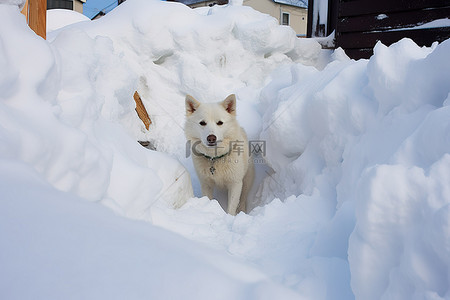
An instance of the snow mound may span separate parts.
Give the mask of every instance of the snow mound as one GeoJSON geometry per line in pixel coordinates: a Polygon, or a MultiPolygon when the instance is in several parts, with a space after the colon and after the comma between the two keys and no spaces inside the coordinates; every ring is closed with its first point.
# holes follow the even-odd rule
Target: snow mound
{"type": "MultiPolygon", "coordinates": [[[[22,17],[13,6],[3,6],[0,12],[3,25],[0,30],[1,36],[0,45],[2,70],[9,70],[0,77],[1,121],[2,140],[1,155],[10,159],[26,162],[38,170],[47,181],[59,189],[71,192],[90,201],[101,201],[122,214],[141,219],[152,219],[148,210],[155,202],[160,201],[170,206],[180,207],[192,194],[190,177],[182,165],[174,159],[160,153],[146,151],[119,126],[109,114],[102,115],[102,110],[109,108],[103,103],[109,95],[97,95],[91,80],[95,80],[94,74],[88,74],[91,68],[106,66],[108,60],[116,60],[112,53],[108,53],[110,44],[104,39],[99,39],[97,49],[92,48],[92,53],[76,46],[88,46],[92,40],[79,31],[78,42],[76,35],[60,48],[60,52],[56,55],[58,43],[64,40],[63,36],[52,46],[35,36],[26,25],[22,17]]],[[[130,112],[134,109],[132,101],[133,85],[129,82],[115,90],[105,87],[111,94],[120,93],[130,112]]],[[[118,101],[114,96],[110,101],[118,101]]],[[[113,109],[120,111],[120,107],[113,109]]]]}
{"type": "MultiPolygon", "coordinates": [[[[294,31],[288,27],[279,26],[276,20],[253,10],[249,7],[235,6],[215,6],[208,9],[206,14],[178,3],[162,3],[158,1],[130,0],[99,20],[73,27],[57,35],[50,35],[49,39],[62,56],[70,56],[72,60],[71,64],[78,64],[69,53],[80,53],[85,61],[93,59],[96,52],[103,51],[110,53],[108,58],[99,58],[105,62],[100,64],[88,74],[79,74],[80,76],[109,77],[116,84],[108,84],[100,77],[93,83],[100,98],[108,94],[121,93],[120,89],[128,84],[127,90],[134,88],[138,90],[154,124],[149,131],[145,130],[134,117],[132,106],[126,107],[119,102],[120,112],[113,103],[105,102],[114,116],[137,140],[150,140],[158,150],[174,154],[181,158],[184,154],[184,144],[179,142],[184,139],[183,129],[184,123],[184,96],[189,93],[202,101],[212,102],[224,99],[232,90],[240,98],[243,106],[253,107],[258,100],[258,93],[266,81],[271,71],[281,64],[291,64],[293,59],[313,64],[318,60],[321,50],[317,43],[305,42],[298,42],[294,31]],[[66,36],[72,37],[75,33],[78,39],[69,46],[66,41],[66,36]],[[113,91],[105,90],[105,86],[115,86],[113,91]],[[302,50],[309,53],[307,57],[301,56],[302,50]],[[106,64],[106,60],[115,60],[114,64],[106,64]]],[[[256,126],[243,115],[239,118],[243,126],[256,126]]],[[[251,132],[254,136],[259,132],[251,132]]]]}
{"type": "Polygon", "coordinates": [[[72,194],[57,191],[43,181],[28,165],[0,160],[0,191],[9,191],[1,195],[0,208],[3,213],[0,219],[0,234],[3,242],[0,254],[0,295],[2,299],[25,299],[29,298],[64,299],[148,299],[183,299],[187,295],[196,299],[268,299],[279,297],[286,299],[298,299],[296,293],[271,280],[264,273],[234,257],[226,256],[219,251],[204,247],[165,230],[143,223],[117,217],[103,207],[90,204],[72,194]]]}
{"type": "Polygon", "coordinates": [[[71,10],[61,9],[51,9],[47,11],[47,22],[46,27],[47,33],[55,30],[60,29],[66,26],[80,22],[86,21],[90,21],[90,19],[84,15],[75,11],[71,10]]]}
{"type": "Polygon", "coordinates": [[[311,213],[319,223],[315,243],[310,249],[309,256],[345,257],[348,252],[352,289],[357,299],[424,299],[428,297],[448,297],[449,245],[449,220],[450,191],[448,187],[450,150],[449,69],[450,40],[430,48],[421,48],[407,38],[389,47],[379,44],[375,48],[375,54],[370,60],[350,61],[345,59],[332,62],[322,71],[301,65],[294,65],[279,73],[279,78],[262,90],[262,101],[269,108],[264,112],[262,136],[267,142],[269,161],[275,172],[265,180],[260,189],[262,201],[268,203],[274,198],[284,199],[292,195],[300,195],[298,201],[315,201],[317,206],[311,213]]]}

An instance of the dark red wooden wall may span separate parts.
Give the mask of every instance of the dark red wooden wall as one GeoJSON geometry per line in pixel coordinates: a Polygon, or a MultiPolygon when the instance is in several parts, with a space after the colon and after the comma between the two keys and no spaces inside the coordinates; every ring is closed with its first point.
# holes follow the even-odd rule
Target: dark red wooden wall
{"type": "MultiPolygon", "coordinates": [[[[389,45],[405,37],[412,38],[419,46],[429,46],[435,41],[442,42],[450,37],[450,27],[443,27],[419,29],[413,28],[438,19],[450,18],[450,0],[329,0],[328,23],[328,34],[335,30],[335,46],[343,48],[349,56],[356,59],[369,57],[373,54],[372,50],[377,41],[389,45]]],[[[310,4],[314,5],[314,0],[310,0],[310,4]]]]}

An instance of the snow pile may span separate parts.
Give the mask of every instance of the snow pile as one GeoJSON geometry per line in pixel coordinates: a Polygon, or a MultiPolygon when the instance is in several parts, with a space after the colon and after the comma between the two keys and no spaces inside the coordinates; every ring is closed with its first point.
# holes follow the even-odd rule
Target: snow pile
{"type": "MultiPolygon", "coordinates": [[[[202,101],[211,102],[222,100],[232,91],[242,100],[239,104],[239,120],[251,138],[258,139],[261,122],[256,106],[261,88],[265,85],[270,73],[280,65],[288,65],[295,61],[320,67],[327,59],[315,41],[297,39],[295,33],[291,28],[278,25],[276,19],[257,12],[249,7],[235,6],[204,8],[193,10],[179,3],[162,3],[158,1],[129,1],[99,20],[91,22],[82,22],[68,26],[63,30],[49,31],[48,38],[58,55],[60,68],[67,70],[62,72],[62,88],[58,96],[59,105],[63,107],[62,117],[75,126],[89,118],[89,114],[73,113],[73,108],[63,109],[76,104],[81,111],[85,106],[99,103],[102,114],[108,119],[120,124],[137,140],[151,142],[153,148],[173,155],[189,165],[190,159],[186,160],[185,139],[183,130],[185,109],[184,104],[185,95],[190,94],[202,101]],[[148,132],[137,117],[129,96],[138,91],[153,123],[148,132]],[[82,100],[85,104],[79,105],[82,100]]],[[[196,183],[193,188],[198,192],[199,188],[196,183]]]]}
{"type": "Polygon", "coordinates": [[[341,50],[323,52],[315,40],[295,39],[295,33],[270,17],[238,4],[192,10],[181,4],[144,0],[128,0],[99,21],[64,21],[61,13],[51,17],[59,29],[49,32],[47,42],[35,36],[27,27],[16,6],[0,5],[0,201],[0,234],[3,238],[0,254],[1,298],[23,298],[29,295],[56,298],[78,295],[82,298],[179,298],[188,295],[197,299],[450,299],[450,228],[450,41],[424,49],[406,39],[389,47],[378,43],[370,60],[351,61],[341,50]],[[203,101],[218,101],[234,91],[238,98],[238,118],[252,140],[265,140],[267,165],[259,164],[256,185],[251,214],[227,215],[216,200],[191,198],[193,190],[199,196],[198,180],[186,152],[183,130],[185,94],[190,94],[203,101]],[[134,112],[133,91],[138,90],[153,122],[148,132],[134,112]],[[84,202],[80,198],[105,204],[119,214],[149,222],[137,222],[117,217],[99,206],[84,202]],[[136,140],[149,141],[158,152],[142,148],[136,140]],[[192,242],[164,229],[178,233],[192,242]]]}
{"type": "Polygon", "coordinates": [[[450,93],[449,60],[450,41],[431,48],[421,48],[406,39],[388,48],[379,43],[370,61],[335,60],[322,71],[300,65],[292,66],[277,74],[278,79],[267,86],[262,93],[262,102],[271,107],[264,113],[264,127],[262,135],[267,141],[270,162],[275,171],[262,185],[262,197],[268,203],[275,197],[282,199],[298,194],[296,201],[307,203],[316,222],[320,222],[314,243],[308,255],[346,258],[348,235],[348,249],[353,292],[358,299],[424,299],[428,297],[448,297],[450,239],[450,191],[448,185],[450,173],[450,93]]]}
{"type": "MultiPolygon", "coordinates": [[[[248,7],[234,6],[203,8],[195,11],[179,3],[163,3],[156,1],[129,1],[100,20],[87,24],[82,24],[55,37],[50,34],[50,40],[55,39],[53,43],[63,55],[69,51],[89,56],[99,48],[114,55],[115,62],[107,65],[109,69],[97,67],[94,76],[111,74],[115,78],[108,78],[109,84],[98,80],[95,89],[101,97],[113,91],[105,91],[104,86],[114,86],[116,91],[127,83],[138,90],[154,124],[150,131],[143,130],[129,114],[135,113],[125,107],[123,114],[114,116],[139,140],[149,140],[160,151],[175,153],[181,158],[184,154],[184,144],[179,142],[184,139],[183,129],[184,123],[184,98],[186,94],[194,95],[198,100],[213,102],[223,99],[233,90],[246,101],[244,109],[254,110],[254,103],[258,101],[258,92],[265,83],[268,74],[279,65],[292,63],[292,59],[312,64],[319,63],[320,46],[316,43],[298,41],[293,30],[288,27],[280,27],[275,19],[261,14],[248,7]],[[79,35],[78,40],[68,47],[65,36],[79,35]],[[303,51],[307,57],[302,56],[303,51]]],[[[111,104],[110,110],[113,114],[115,105],[111,104]]],[[[242,122],[251,123],[243,117],[242,122]]],[[[257,135],[258,128],[251,133],[257,135]]]]}
{"type": "MultiPolygon", "coordinates": [[[[109,43],[100,38],[96,48],[79,50],[75,45],[92,42],[88,37],[80,33],[78,41],[76,35],[59,48],[66,51],[58,52],[46,42],[36,37],[26,24],[23,17],[14,6],[2,5],[0,13],[3,25],[0,30],[1,38],[0,85],[1,111],[1,157],[25,162],[33,166],[50,183],[58,189],[71,192],[90,201],[102,201],[122,213],[137,218],[149,219],[151,214],[144,212],[158,200],[168,205],[181,206],[192,194],[190,178],[184,167],[175,160],[159,153],[146,151],[123,130],[110,115],[102,116],[102,110],[109,109],[103,103],[110,94],[97,95],[92,80],[99,84],[106,83],[95,78],[95,74],[88,73],[104,66],[109,69],[119,66],[126,70],[125,65],[115,64],[109,67],[108,63],[115,63],[115,56],[108,51],[109,43]],[[89,52],[83,57],[85,51],[89,52]]],[[[129,116],[134,108],[132,100],[133,87],[128,81],[113,90],[107,87],[103,89],[113,94],[122,93],[123,101],[128,101],[129,116]],[[127,92],[130,97],[124,98],[127,92]]],[[[64,36],[53,44],[63,43],[64,36]]],[[[109,107],[110,111],[115,110],[120,111],[121,107],[113,108],[109,107]]]]}
{"type": "Polygon", "coordinates": [[[299,299],[294,292],[270,280],[265,274],[235,258],[226,256],[221,252],[204,247],[160,228],[118,217],[103,207],[90,204],[71,194],[57,191],[47,184],[29,166],[2,160],[0,164],[0,188],[2,192],[0,204],[2,213],[0,220],[0,234],[2,241],[0,253],[0,295],[2,299],[192,299],[273,299],[278,296],[284,299],[299,299]]]}

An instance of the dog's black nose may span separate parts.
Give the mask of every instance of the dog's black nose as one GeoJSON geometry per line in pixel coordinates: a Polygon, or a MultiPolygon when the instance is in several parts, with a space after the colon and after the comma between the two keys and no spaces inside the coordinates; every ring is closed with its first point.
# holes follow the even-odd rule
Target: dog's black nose
{"type": "Polygon", "coordinates": [[[217,137],[214,135],[209,135],[207,138],[207,140],[210,145],[214,145],[216,143],[217,137]]]}

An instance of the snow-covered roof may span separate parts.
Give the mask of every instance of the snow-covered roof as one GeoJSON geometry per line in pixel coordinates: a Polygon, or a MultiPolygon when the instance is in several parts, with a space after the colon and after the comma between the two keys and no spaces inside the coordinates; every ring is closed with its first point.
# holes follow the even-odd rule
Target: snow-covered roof
{"type": "Polygon", "coordinates": [[[307,0],[272,0],[276,3],[281,4],[294,6],[303,8],[307,8],[308,6],[307,0]]]}

